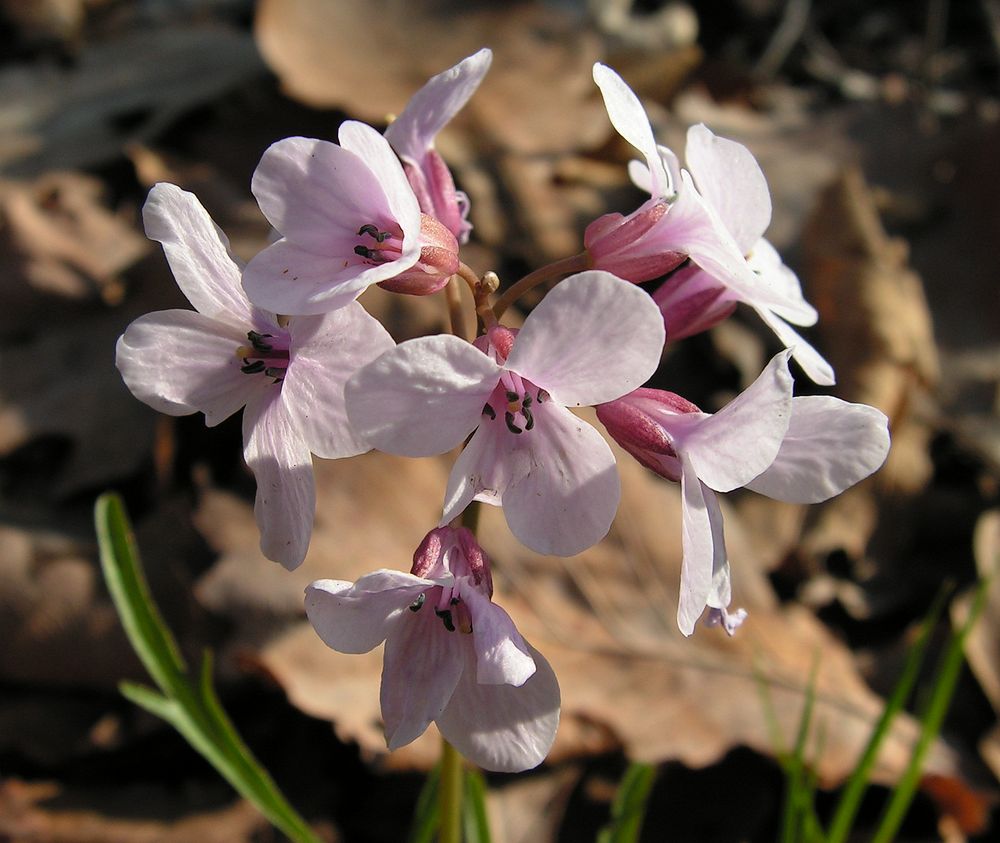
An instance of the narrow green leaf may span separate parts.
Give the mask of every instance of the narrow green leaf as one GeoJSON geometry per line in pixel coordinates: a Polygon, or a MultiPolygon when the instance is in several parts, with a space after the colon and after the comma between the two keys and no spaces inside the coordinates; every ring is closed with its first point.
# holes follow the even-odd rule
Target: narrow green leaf
{"type": "Polygon", "coordinates": [[[478,770],[470,769],[465,772],[465,798],[463,804],[463,822],[465,833],[465,843],[491,843],[491,836],[486,801],[487,787],[483,776],[478,770]]]}
{"type": "Polygon", "coordinates": [[[597,843],[637,843],[646,811],[647,801],[657,774],[656,766],[634,762],[629,765],[624,774],[611,807],[611,821],[598,834],[597,843]]]}
{"type": "Polygon", "coordinates": [[[819,664],[819,652],[814,657],[806,689],[802,714],[800,718],[795,744],[786,766],[786,791],[780,839],[784,843],[796,843],[801,840],[800,825],[803,821],[807,811],[812,809],[806,777],[805,749],[810,729],[815,700],[816,683],[819,664]]]}
{"type": "Polygon", "coordinates": [[[936,669],[929,696],[920,714],[921,730],[907,767],[896,786],[881,818],[871,843],[889,843],[893,840],[907,812],[918,787],[926,754],[939,733],[953,696],[964,662],[964,646],[966,638],[982,612],[985,605],[990,579],[979,582],[968,616],[961,629],[953,633],[936,669]]]}
{"type": "Polygon", "coordinates": [[[917,638],[908,651],[904,667],[862,754],[843,790],[833,815],[827,837],[828,843],[845,843],[851,831],[879,751],[897,715],[910,697],[922,667],[931,635],[938,623],[947,601],[950,587],[946,586],[940,590],[923,620],[917,638]]]}
{"type": "Polygon", "coordinates": [[[120,693],[132,702],[164,720],[172,721],[176,714],[177,707],[175,702],[169,699],[162,694],[146,686],[124,681],[119,684],[120,693]]]}
{"type": "Polygon", "coordinates": [[[441,770],[441,765],[437,764],[429,772],[417,800],[409,834],[407,839],[408,843],[432,843],[439,827],[439,793],[441,770]]]}

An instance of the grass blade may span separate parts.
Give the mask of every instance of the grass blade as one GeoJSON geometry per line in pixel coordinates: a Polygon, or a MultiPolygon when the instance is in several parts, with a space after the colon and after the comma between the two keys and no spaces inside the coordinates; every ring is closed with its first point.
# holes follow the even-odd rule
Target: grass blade
{"type": "Polygon", "coordinates": [[[470,769],[466,771],[465,782],[465,798],[463,804],[463,821],[466,843],[491,843],[491,836],[486,805],[486,786],[484,778],[478,770],[470,769]]]}
{"type": "Polygon", "coordinates": [[[441,768],[439,763],[429,771],[427,778],[417,800],[409,834],[407,839],[408,843],[432,843],[439,827],[439,795],[441,768]]]}
{"type": "Polygon", "coordinates": [[[600,831],[597,839],[598,843],[637,843],[646,811],[647,801],[656,777],[656,768],[652,765],[633,762],[627,769],[620,784],[611,808],[611,822],[600,831]]]}

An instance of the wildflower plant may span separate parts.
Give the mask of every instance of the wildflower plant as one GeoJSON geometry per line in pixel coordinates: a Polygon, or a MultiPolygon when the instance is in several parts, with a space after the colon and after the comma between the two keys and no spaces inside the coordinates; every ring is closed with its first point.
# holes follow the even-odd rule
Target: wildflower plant
{"type": "Polygon", "coordinates": [[[764,175],[748,149],[701,126],[690,128],[683,160],[657,143],[642,105],[619,75],[599,63],[593,73],[613,127],[643,155],[628,171],[650,197],[629,214],[606,214],[587,226],[581,253],[535,270],[498,296],[496,275],[478,273],[460,260],[470,234],[469,203],[434,147],[434,137],[471,97],[491,65],[490,50],[483,50],[429,80],[384,134],[353,120],[342,124],[337,142],[304,138],[281,139],[263,153],[251,189],[279,237],[243,267],[195,197],[170,184],[155,185],[143,211],[148,236],[162,243],[176,280],[195,309],[145,315],[129,326],[117,345],[117,366],[135,396],[168,415],[202,412],[211,426],[243,407],[245,457],[258,482],[256,510],[263,555],[293,569],[307,553],[315,503],[311,461],[357,455],[371,448],[417,458],[463,447],[451,470],[438,524],[432,524],[406,572],[398,559],[352,583],[324,578],[306,589],[306,614],[323,642],[342,653],[364,653],[385,642],[381,703],[389,750],[411,743],[434,721],[451,747],[487,770],[522,771],[543,762],[556,736],[561,701],[555,673],[494,598],[491,558],[468,526],[478,503],[501,507],[513,535],[536,552],[569,558],[604,539],[619,506],[620,488],[614,453],[598,430],[571,410],[593,405],[607,433],[633,458],[682,489],[683,565],[676,622],[686,636],[700,623],[734,632],[748,614],[731,606],[730,572],[718,495],[742,487],[785,501],[814,502],[829,498],[877,470],[889,450],[887,419],[877,410],[828,397],[793,397],[792,360],[817,384],[833,384],[833,369],[788,323],[809,327],[817,318],[795,276],[764,238],[772,208],[764,175]],[[749,388],[713,415],[678,394],[650,387],[666,344],[705,330],[731,315],[740,303],[754,310],[785,346],[749,388]],[[396,343],[356,299],[372,283],[399,295],[442,295],[451,315],[452,332],[396,343]],[[507,307],[531,288],[550,287],[520,328],[502,323],[507,307]],[[477,318],[476,337],[461,334],[460,285],[468,285],[477,318]],[[652,295],[638,284],[656,280],[652,295]]]}

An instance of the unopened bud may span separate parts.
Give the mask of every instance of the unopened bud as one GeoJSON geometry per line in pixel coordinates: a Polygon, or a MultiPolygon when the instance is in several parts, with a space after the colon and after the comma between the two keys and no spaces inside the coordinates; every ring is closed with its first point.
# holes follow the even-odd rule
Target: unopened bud
{"type": "Polygon", "coordinates": [[[687,255],[672,248],[664,242],[662,235],[669,207],[664,200],[650,200],[627,217],[614,213],[605,215],[592,222],[585,231],[584,244],[592,268],[604,270],[633,283],[641,283],[667,274],[685,261],[687,255]]]}
{"type": "Polygon", "coordinates": [[[458,243],[451,231],[436,219],[426,214],[421,214],[421,226],[420,230],[421,246],[420,258],[414,266],[402,273],[378,285],[388,291],[412,295],[429,295],[442,289],[459,269],[458,243]]]}
{"type": "Polygon", "coordinates": [[[737,302],[729,296],[727,288],[697,266],[693,265],[682,268],[674,273],[654,292],[653,297],[664,317],[667,342],[676,341],[704,331],[725,320],[734,312],[737,302]]]}

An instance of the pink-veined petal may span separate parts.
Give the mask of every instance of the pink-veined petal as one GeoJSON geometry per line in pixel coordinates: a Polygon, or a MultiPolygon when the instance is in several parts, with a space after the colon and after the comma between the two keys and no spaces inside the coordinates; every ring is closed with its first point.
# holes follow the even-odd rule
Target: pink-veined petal
{"type": "Polygon", "coordinates": [[[151,189],[143,208],[143,220],[147,237],[161,243],[167,260],[178,286],[196,310],[207,316],[234,323],[252,323],[251,306],[240,284],[241,266],[230,253],[228,238],[214,223],[195,195],[169,183],[158,183],[151,189]]]}
{"type": "Polygon", "coordinates": [[[828,396],[793,398],[791,422],[776,459],[766,471],[746,486],[754,491],[779,500],[795,503],[816,503],[829,499],[876,471],[885,460],[889,447],[888,420],[882,412],[870,406],[850,403],[828,396]]]}
{"type": "Polygon", "coordinates": [[[367,451],[370,446],[352,427],[347,416],[344,393],[346,380],[359,369],[393,347],[395,343],[378,320],[368,314],[360,304],[352,303],[343,308],[321,316],[303,316],[291,318],[289,329],[295,349],[282,386],[283,398],[299,432],[311,451],[319,457],[329,459],[353,456],[367,451]]]}
{"type": "Polygon", "coordinates": [[[722,526],[717,520],[718,506],[712,507],[707,500],[715,495],[707,486],[700,482],[691,463],[682,457],[681,489],[682,493],[682,568],[677,620],[680,631],[685,635],[691,635],[699,618],[706,606],[713,589],[714,572],[721,565],[717,556],[726,554],[724,544],[720,547],[717,538],[721,537],[722,526]]]}
{"type": "Polygon", "coordinates": [[[595,63],[593,70],[593,77],[601,92],[610,121],[618,133],[644,156],[650,176],[650,193],[655,199],[667,195],[669,182],[647,114],[637,96],[616,72],[603,64],[595,63]]]}
{"type": "Polygon", "coordinates": [[[446,631],[440,618],[436,616],[428,598],[428,604],[418,611],[401,614],[385,645],[380,698],[388,748],[394,750],[411,742],[423,733],[431,721],[438,719],[450,700],[465,666],[464,651],[471,650],[471,643],[465,634],[446,631]]]}
{"type": "Polygon", "coordinates": [[[658,308],[643,290],[606,272],[591,270],[567,278],[551,290],[527,318],[517,337],[506,367],[548,391],[556,402],[565,406],[593,405],[613,400],[641,386],[657,369],[665,338],[663,320],[658,308]]]}
{"type": "Polygon", "coordinates": [[[116,345],[116,364],[126,384],[135,397],[157,410],[170,415],[184,415],[199,411],[205,414],[207,426],[214,426],[230,416],[250,400],[270,387],[270,380],[244,374],[235,350],[248,341],[244,330],[193,311],[171,310],[147,314],[131,323],[116,345]]]}
{"type": "Polygon", "coordinates": [[[446,524],[458,517],[473,500],[496,506],[502,505],[502,492],[506,487],[511,471],[527,471],[530,465],[521,455],[511,456],[515,444],[508,439],[513,435],[496,425],[481,423],[453,465],[447,486],[441,524],[446,524]]]}
{"type": "Polygon", "coordinates": [[[257,489],[254,512],[260,534],[260,549],[265,556],[291,570],[301,564],[308,548],[315,510],[315,489],[310,451],[296,429],[278,390],[274,389],[248,402],[243,419],[244,457],[256,479],[257,489]]]}
{"type": "Polygon", "coordinates": [[[536,669],[526,643],[505,610],[493,602],[475,587],[461,589],[461,597],[468,607],[472,622],[473,645],[476,657],[476,681],[480,684],[505,684],[515,686],[523,685],[534,673],[536,669]]]}
{"type": "Polygon", "coordinates": [[[533,768],[542,762],[551,748],[559,722],[560,694],[557,680],[548,661],[529,644],[528,649],[536,668],[534,673],[522,686],[481,684],[476,681],[476,660],[471,648],[464,648],[465,668],[448,705],[436,721],[440,732],[463,756],[484,769],[499,772],[518,772],[533,768]]]}
{"type": "Polygon", "coordinates": [[[306,588],[305,607],[308,618],[319,636],[332,649],[345,654],[358,654],[368,652],[383,642],[390,633],[401,616],[433,583],[408,573],[382,569],[361,577],[356,583],[326,579],[314,582],[306,588]]]}
{"type": "Polygon", "coordinates": [[[821,356],[817,350],[783,320],[765,307],[753,307],[765,323],[776,335],[785,347],[792,350],[792,357],[814,383],[825,386],[835,385],[835,375],[832,366],[821,356]]]}
{"type": "Polygon", "coordinates": [[[683,434],[683,438],[675,447],[682,448],[700,480],[715,491],[727,492],[745,485],[760,474],[773,462],[788,428],[791,415],[792,379],[787,366],[789,351],[776,354],[757,380],[723,408],[683,434]]]}
{"type": "Polygon", "coordinates": [[[461,109],[477,89],[489,68],[492,60],[492,52],[486,47],[446,70],[434,76],[418,91],[411,97],[403,111],[386,129],[385,137],[401,158],[408,158],[415,164],[420,161],[425,151],[433,146],[434,138],[461,109]]]}
{"type": "Polygon", "coordinates": [[[524,544],[538,553],[561,556],[572,556],[594,545],[607,534],[616,512],[620,497],[620,483],[613,454],[602,436],[589,424],[552,401],[534,406],[535,425],[533,430],[519,435],[517,449],[511,456],[517,461],[508,478],[508,484],[502,492],[504,513],[511,531],[524,544]]]}
{"type": "Polygon", "coordinates": [[[358,434],[376,448],[385,452],[407,456],[427,456],[442,453],[458,445],[478,424],[486,401],[498,382],[500,370],[494,361],[470,344],[449,334],[410,340],[385,353],[351,377],[346,386],[347,409],[350,420],[358,434]]]}
{"type": "Polygon", "coordinates": [[[742,254],[747,254],[769,226],[772,211],[770,195],[764,174],[751,152],[743,145],[731,140],[717,136],[702,123],[688,128],[685,156],[687,166],[694,178],[699,192],[712,206],[734,239],[742,254]]]}

